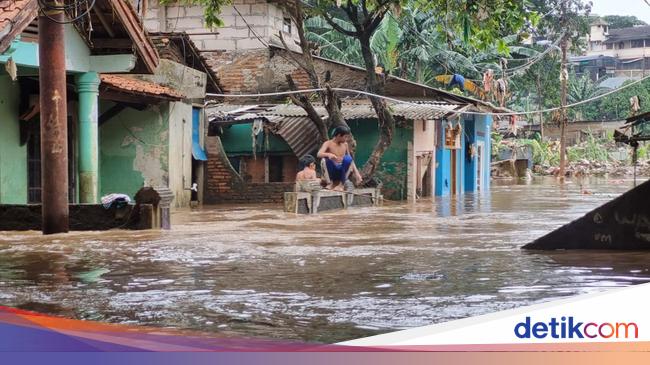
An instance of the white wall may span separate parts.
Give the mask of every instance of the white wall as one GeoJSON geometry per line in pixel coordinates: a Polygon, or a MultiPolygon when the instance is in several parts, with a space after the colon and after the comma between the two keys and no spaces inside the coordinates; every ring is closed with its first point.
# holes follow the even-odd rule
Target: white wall
{"type": "Polygon", "coordinates": [[[414,150],[416,154],[420,152],[429,152],[434,150],[434,121],[430,120],[415,120],[414,123],[414,150]]]}
{"type": "MultiPolygon", "coordinates": [[[[187,32],[192,40],[200,50],[223,50],[228,51],[258,49],[267,48],[263,43],[269,44],[283,28],[283,12],[279,7],[264,0],[233,0],[232,5],[224,6],[220,17],[224,23],[223,27],[211,29],[206,26],[203,7],[178,4],[171,6],[161,6],[153,1],[146,12],[144,21],[145,27],[149,32],[187,32]]],[[[295,24],[292,24],[293,33],[284,35],[287,40],[292,39],[297,40],[298,38],[295,32],[295,24]]]]}
{"type": "Polygon", "coordinates": [[[192,183],[191,179],[192,151],[192,105],[181,102],[170,102],[169,129],[169,187],[173,192],[175,197],[173,205],[177,207],[188,206],[191,196],[190,188],[192,183]]]}

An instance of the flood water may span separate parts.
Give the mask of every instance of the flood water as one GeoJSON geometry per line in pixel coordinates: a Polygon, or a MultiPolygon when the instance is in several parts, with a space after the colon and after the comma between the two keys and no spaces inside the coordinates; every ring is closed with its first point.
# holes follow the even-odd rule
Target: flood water
{"type": "Polygon", "coordinates": [[[37,232],[0,233],[0,304],[73,318],[205,331],[229,335],[290,339],[331,343],[400,329],[431,324],[616,287],[621,287],[650,281],[650,252],[573,252],[533,253],[519,250],[522,245],[578,217],[630,188],[632,181],[591,180],[586,187],[591,194],[584,194],[576,183],[561,187],[553,180],[536,180],[530,185],[494,185],[486,196],[467,195],[460,199],[437,199],[410,204],[389,202],[378,208],[361,208],[303,217],[284,213],[279,206],[213,207],[174,213],[172,231],[160,232],[115,231],[75,233],[43,237],[37,232]]]}

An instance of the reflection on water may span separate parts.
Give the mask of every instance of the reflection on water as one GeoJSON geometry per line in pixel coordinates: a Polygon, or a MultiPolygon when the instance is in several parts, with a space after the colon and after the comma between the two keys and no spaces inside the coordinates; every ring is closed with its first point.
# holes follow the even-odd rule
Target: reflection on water
{"type": "Polygon", "coordinates": [[[494,185],[490,195],[419,202],[415,205],[388,203],[380,208],[363,208],[314,216],[297,216],[283,213],[279,206],[247,207],[213,207],[175,213],[173,232],[91,232],[43,237],[38,232],[0,233],[0,304],[82,319],[212,331],[224,334],[335,342],[393,330],[429,324],[521,306],[561,297],[650,281],[650,253],[638,252],[524,252],[518,247],[575,218],[630,188],[631,182],[591,181],[588,187],[593,194],[584,195],[576,184],[559,187],[551,179],[529,185],[494,185]]]}

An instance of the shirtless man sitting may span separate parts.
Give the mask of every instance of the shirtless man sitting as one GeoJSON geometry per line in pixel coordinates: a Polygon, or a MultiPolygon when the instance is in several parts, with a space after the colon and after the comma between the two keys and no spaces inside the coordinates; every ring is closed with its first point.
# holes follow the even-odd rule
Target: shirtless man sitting
{"type": "Polygon", "coordinates": [[[349,128],[344,126],[339,126],[334,130],[332,139],[325,141],[318,152],[317,157],[326,159],[326,167],[331,183],[326,189],[344,191],[344,185],[350,172],[354,173],[357,182],[361,182],[362,178],[357,169],[350,154],[347,141],[351,133],[349,128]]]}

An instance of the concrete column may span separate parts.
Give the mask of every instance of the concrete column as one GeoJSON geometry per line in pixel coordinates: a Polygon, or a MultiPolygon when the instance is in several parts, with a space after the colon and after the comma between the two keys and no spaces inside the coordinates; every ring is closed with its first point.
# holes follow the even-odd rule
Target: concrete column
{"type": "Polygon", "coordinates": [[[99,170],[98,147],[99,143],[98,136],[98,91],[100,82],[99,75],[95,72],[88,72],[76,76],[76,83],[79,101],[79,126],[78,130],[79,146],[79,153],[78,157],[79,165],[79,198],[81,203],[94,204],[99,202],[98,191],[98,176],[99,170]]]}

